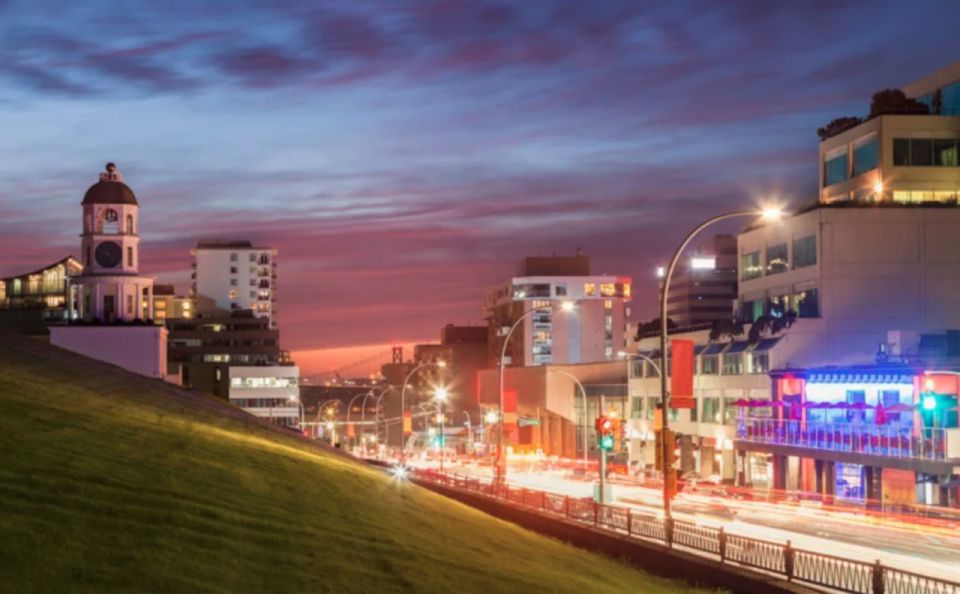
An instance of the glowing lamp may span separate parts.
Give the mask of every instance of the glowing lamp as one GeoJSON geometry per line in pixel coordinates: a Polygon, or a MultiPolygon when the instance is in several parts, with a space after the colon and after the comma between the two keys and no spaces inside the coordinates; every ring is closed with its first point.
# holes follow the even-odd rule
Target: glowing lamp
{"type": "Polygon", "coordinates": [[[575,307],[575,303],[572,301],[563,301],[560,305],[560,309],[565,312],[570,312],[574,311],[575,307]]]}
{"type": "Polygon", "coordinates": [[[927,411],[931,411],[936,410],[938,404],[936,395],[929,394],[924,396],[921,403],[923,410],[927,411]]]}
{"type": "Polygon", "coordinates": [[[434,393],[435,397],[438,401],[446,401],[449,395],[448,390],[445,388],[441,387],[436,389],[434,393]]]}
{"type": "Polygon", "coordinates": [[[873,185],[873,190],[875,194],[882,194],[884,190],[884,185],[882,182],[878,182],[873,185]]]}
{"type": "Polygon", "coordinates": [[[766,207],[761,210],[761,216],[764,220],[773,221],[779,220],[782,218],[783,214],[782,210],[777,207],[766,207]]]}

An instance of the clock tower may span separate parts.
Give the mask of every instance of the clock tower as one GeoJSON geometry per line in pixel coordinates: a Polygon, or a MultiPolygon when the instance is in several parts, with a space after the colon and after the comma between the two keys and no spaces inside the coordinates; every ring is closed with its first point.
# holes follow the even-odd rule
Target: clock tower
{"type": "Polygon", "coordinates": [[[139,276],[139,205],[133,192],[123,181],[123,177],[113,163],[108,163],[105,172],[99,173],[99,181],[88,189],[82,201],[83,217],[83,231],[81,235],[81,257],[84,273],[71,279],[70,319],[105,322],[144,320],[153,319],[152,278],[139,276]]]}

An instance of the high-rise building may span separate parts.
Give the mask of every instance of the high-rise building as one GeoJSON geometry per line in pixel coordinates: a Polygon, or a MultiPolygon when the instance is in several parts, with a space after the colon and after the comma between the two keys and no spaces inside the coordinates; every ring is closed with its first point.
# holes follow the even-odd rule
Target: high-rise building
{"type": "Polygon", "coordinates": [[[250,241],[203,240],[191,252],[195,259],[193,265],[193,292],[197,314],[211,314],[241,310],[252,310],[257,317],[267,319],[272,327],[276,327],[276,250],[268,247],[256,247],[250,241]]]}
{"type": "Polygon", "coordinates": [[[630,299],[630,278],[610,275],[591,275],[589,258],[579,254],[571,257],[528,257],[521,261],[517,276],[488,292],[484,307],[489,333],[488,348],[491,362],[496,365],[508,330],[518,319],[532,310],[543,309],[528,316],[514,332],[507,347],[508,364],[525,366],[549,364],[567,364],[611,360],[625,347],[626,320],[629,315],[626,304],[630,299]],[[566,300],[578,304],[573,312],[559,311],[554,306],[566,300]]]}
{"type": "Polygon", "coordinates": [[[731,235],[717,235],[711,240],[701,245],[694,254],[680,264],[674,272],[668,298],[668,318],[678,327],[695,325],[730,319],[733,314],[733,304],[737,296],[737,239],[731,235]]]}

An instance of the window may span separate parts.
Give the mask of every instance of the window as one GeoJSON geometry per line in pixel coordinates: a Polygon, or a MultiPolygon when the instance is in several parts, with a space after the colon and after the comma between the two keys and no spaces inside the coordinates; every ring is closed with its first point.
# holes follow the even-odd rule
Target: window
{"type": "Polygon", "coordinates": [[[238,268],[236,267],[230,267],[230,273],[233,274],[237,274],[238,272],[238,268]]]}
{"type": "Polygon", "coordinates": [[[760,317],[764,314],[764,304],[763,300],[755,300],[751,301],[744,301],[742,305],[741,317],[744,322],[751,323],[760,317]]]}
{"type": "Polygon", "coordinates": [[[127,295],[126,304],[127,315],[134,315],[134,299],[133,295],[127,295]]]}
{"type": "Polygon", "coordinates": [[[824,186],[828,186],[847,179],[848,163],[848,156],[845,152],[832,158],[827,159],[824,164],[824,186]]]}
{"type": "Polygon", "coordinates": [[[720,423],[721,418],[720,399],[716,397],[704,397],[702,400],[702,412],[701,417],[703,423],[720,423]]]}
{"type": "Polygon", "coordinates": [[[134,266],[133,249],[132,247],[127,247],[127,265],[128,267],[132,267],[134,266]]]}
{"type": "Polygon", "coordinates": [[[960,115],[960,82],[956,82],[946,86],[941,89],[941,115],[960,115]]]}
{"type": "Polygon", "coordinates": [[[233,262],[237,262],[238,260],[238,254],[236,253],[231,253],[230,256],[230,261],[233,262]]]}
{"type": "Polygon", "coordinates": [[[767,247],[766,257],[767,267],[767,274],[774,274],[787,271],[789,267],[788,265],[787,244],[783,243],[767,247]]]}
{"type": "Polygon", "coordinates": [[[238,280],[234,278],[232,279],[230,279],[230,286],[238,286],[238,280]]]}
{"type": "Polygon", "coordinates": [[[238,296],[238,291],[236,290],[230,290],[229,293],[229,298],[232,300],[236,300],[238,296]]]}
{"type": "Polygon", "coordinates": [[[615,283],[602,283],[601,286],[601,295],[606,297],[610,297],[615,296],[617,292],[615,283]]]}
{"type": "Polygon", "coordinates": [[[701,375],[717,375],[719,371],[719,366],[718,355],[703,355],[701,358],[701,375]]]}
{"type": "Polygon", "coordinates": [[[596,296],[596,285],[593,283],[584,283],[584,296],[596,296]]]}
{"type": "Polygon", "coordinates": [[[910,162],[911,166],[931,166],[933,162],[932,155],[933,144],[931,139],[911,139],[910,144],[910,162]]]}
{"type": "Polygon", "coordinates": [[[953,167],[957,166],[957,144],[955,139],[948,139],[946,140],[934,140],[933,144],[934,166],[942,166],[953,167]]]}
{"type": "Polygon", "coordinates": [[[723,375],[739,375],[743,373],[743,360],[742,353],[735,353],[731,354],[729,353],[723,355],[723,375]]]}
{"type": "Polygon", "coordinates": [[[760,252],[758,251],[741,255],[741,280],[748,280],[761,277],[763,271],[761,266],[760,257],[760,252]]]}
{"type": "MultiPolygon", "coordinates": [[[[846,402],[850,404],[865,404],[865,391],[861,390],[847,390],[846,395],[846,402]]],[[[848,422],[863,422],[865,418],[865,411],[863,410],[850,409],[846,411],[846,417],[848,422]]]]}
{"type": "Polygon", "coordinates": [[[648,397],[647,400],[646,414],[645,416],[647,420],[653,420],[655,416],[655,412],[660,398],[654,397],[648,397]]]}
{"type": "Polygon", "coordinates": [[[631,418],[636,419],[643,419],[643,398],[637,397],[633,397],[631,403],[631,418]]]}
{"type": "Polygon", "coordinates": [[[132,215],[126,215],[126,234],[134,234],[134,221],[132,215]]]}
{"type": "Polygon", "coordinates": [[[567,288],[565,284],[559,284],[555,286],[555,295],[558,296],[566,296],[567,294],[567,288]]]}
{"type": "Polygon", "coordinates": [[[737,412],[736,399],[732,398],[724,398],[723,423],[726,425],[733,425],[737,417],[737,412]]]}
{"type": "Polygon", "coordinates": [[[764,374],[769,372],[769,353],[766,351],[761,352],[757,351],[748,352],[748,366],[747,373],[752,374],[764,374]]]}
{"type": "Polygon", "coordinates": [[[855,147],[853,153],[853,175],[856,176],[874,169],[878,166],[878,160],[877,141],[874,137],[874,139],[855,147]]]}
{"type": "Polygon", "coordinates": [[[793,240],[793,268],[795,269],[817,264],[816,243],[816,236],[812,235],[805,237],[793,240]]]}
{"type": "Polygon", "coordinates": [[[896,166],[910,166],[910,143],[909,139],[894,139],[893,144],[893,164],[896,166]]]}
{"type": "Polygon", "coordinates": [[[793,298],[794,310],[798,318],[814,318],[819,317],[818,289],[809,289],[807,290],[798,292],[794,294],[793,298]]]}

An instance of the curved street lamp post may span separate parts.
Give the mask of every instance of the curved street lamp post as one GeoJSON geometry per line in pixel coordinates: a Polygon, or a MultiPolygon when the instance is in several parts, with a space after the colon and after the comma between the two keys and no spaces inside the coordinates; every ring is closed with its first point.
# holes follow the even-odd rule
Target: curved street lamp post
{"type": "MultiPolygon", "coordinates": [[[[504,417],[503,413],[504,403],[504,361],[509,340],[518,326],[528,318],[538,312],[553,311],[553,307],[535,307],[525,312],[512,324],[503,341],[499,361],[499,420],[496,459],[496,483],[500,485],[506,478],[506,460],[503,442],[504,436],[504,417]]],[[[575,303],[571,301],[565,301],[560,304],[560,310],[567,312],[573,311],[575,303]]]]}
{"type": "MultiPolygon", "coordinates": [[[[761,210],[739,211],[717,215],[705,221],[689,232],[675,251],[666,270],[660,296],[660,370],[667,370],[668,327],[667,320],[667,303],[671,279],[674,271],[682,253],[695,236],[710,225],[727,219],[743,217],[757,217],[767,220],[779,220],[782,215],[780,209],[770,208],[761,210]]],[[[669,452],[666,442],[662,454],[662,465],[664,470],[663,491],[664,518],[671,521],[670,490],[667,475],[669,471],[669,452]]],[[[670,397],[668,390],[668,377],[666,373],[660,373],[661,385],[661,399],[660,403],[663,435],[667,435],[669,424],[669,417],[668,413],[670,397]]]]}

